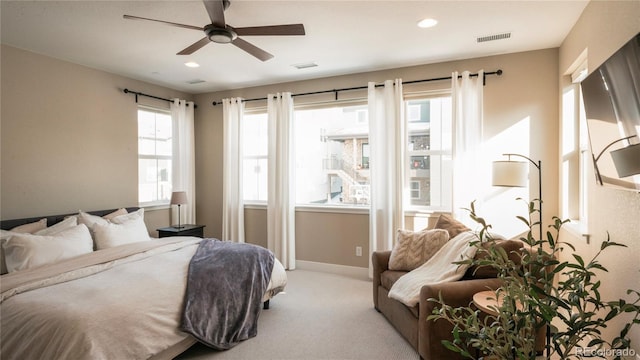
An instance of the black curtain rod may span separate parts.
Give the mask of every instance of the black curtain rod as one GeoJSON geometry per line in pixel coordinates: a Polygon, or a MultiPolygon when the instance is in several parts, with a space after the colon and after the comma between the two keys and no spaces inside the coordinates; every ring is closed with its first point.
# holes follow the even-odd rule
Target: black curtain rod
{"type": "MultiPolygon", "coordinates": [[[[292,94],[292,97],[300,96],[313,95],[327,93],[335,93],[335,100],[338,100],[338,93],[344,91],[359,90],[368,89],[368,86],[360,86],[358,87],[342,88],[338,89],[326,90],[311,92],[292,94]]],[[[408,81],[404,81],[402,85],[408,84],[412,84],[426,82],[437,81],[450,80],[453,78],[450,76],[444,77],[425,79],[408,81]]],[[[483,85],[487,84],[486,83],[486,75],[496,75],[500,76],[504,72],[500,69],[492,72],[485,72],[483,75],[483,85]]],[[[267,96],[262,98],[244,99],[243,98],[243,102],[249,102],[254,101],[267,100],[267,96]]],[[[211,103],[215,106],[223,103],[220,101],[214,101],[211,103]]],[[[470,77],[476,77],[479,75],[476,73],[470,75],[470,77]]],[[[376,84],[375,87],[380,87],[384,86],[384,84],[376,84]]],[[[458,77],[459,78],[463,77],[460,74],[458,77]]]]}
{"type": "MultiPolygon", "coordinates": [[[[138,102],[138,96],[142,96],[165,101],[169,102],[173,102],[173,100],[142,93],[129,90],[129,89],[126,88],[122,91],[126,94],[130,93],[135,95],[135,100],[137,104],[138,102]]],[[[194,104],[194,109],[198,107],[194,104]]],[[[188,103],[187,106],[189,105],[188,103]]]]}

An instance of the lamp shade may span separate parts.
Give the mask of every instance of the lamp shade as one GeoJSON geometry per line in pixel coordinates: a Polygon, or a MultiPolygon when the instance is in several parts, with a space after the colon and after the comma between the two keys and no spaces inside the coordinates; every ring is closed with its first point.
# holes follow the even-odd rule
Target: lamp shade
{"type": "Polygon", "coordinates": [[[187,199],[187,195],[185,191],[177,191],[172,193],[170,204],[173,205],[179,205],[186,204],[188,203],[187,199]]]}
{"type": "Polygon", "coordinates": [[[492,178],[492,182],[493,186],[516,187],[524,187],[527,185],[528,171],[528,163],[519,161],[493,161],[492,178]]]}
{"type": "Polygon", "coordinates": [[[618,174],[620,178],[640,174],[640,144],[633,144],[617,150],[609,152],[611,155],[618,174]]]}

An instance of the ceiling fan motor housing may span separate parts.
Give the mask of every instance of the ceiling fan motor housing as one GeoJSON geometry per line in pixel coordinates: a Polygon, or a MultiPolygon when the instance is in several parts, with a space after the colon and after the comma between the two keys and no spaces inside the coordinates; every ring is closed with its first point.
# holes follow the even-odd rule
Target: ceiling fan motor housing
{"type": "Polygon", "coordinates": [[[211,24],[204,27],[204,31],[207,36],[212,42],[219,43],[230,43],[237,38],[237,34],[229,28],[222,28],[216,27],[211,24]]]}

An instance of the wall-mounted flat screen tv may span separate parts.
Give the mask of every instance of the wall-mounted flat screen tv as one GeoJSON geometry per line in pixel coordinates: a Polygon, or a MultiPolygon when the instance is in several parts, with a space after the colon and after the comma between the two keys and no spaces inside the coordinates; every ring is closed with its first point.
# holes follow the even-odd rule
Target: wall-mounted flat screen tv
{"type": "Polygon", "coordinates": [[[590,142],[597,182],[601,185],[640,191],[640,175],[636,174],[634,169],[640,169],[640,100],[640,32],[618,50],[599,67],[583,80],[581,84],[590,142]],[[621,159],[620,154],[628,157],[621,159]],[[624,165],[626,169],[620,167],[624,165]]]}

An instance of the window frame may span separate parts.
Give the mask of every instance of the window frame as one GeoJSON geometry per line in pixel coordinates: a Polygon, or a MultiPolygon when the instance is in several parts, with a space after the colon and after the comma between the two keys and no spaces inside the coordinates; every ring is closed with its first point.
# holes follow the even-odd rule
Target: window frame
{"type": "MultiPolygon", "coordinates": [[[[407,126],[405,148],[404,147],[406,169],[405,174],[406,194],[404,207],[405,213],[430,213],[451,212],[451,197],[453,193],[452,174],[448,174],[441,172],[439,167],[433,168],[434,162],[431,156],[437,156],[441,157],[441,161],[447,158],[452,159],[453,153],[453,118],[449,119],[451,123],[447,126],[451,131],[451,138],[447,143],[451,145],[451,149],[409,149],[411,134],[408,129],[410,124],[421,122],[418,120],[411,120],[407,117],[405,120],[405,126],[407,126]],[[430,186],[435,183],[440,190],[439,195],[441,200],[439,205],[414,205],[410,202],[415,199],[411,196],[412,190],[410,183],[417,180],[412,179],[410,171],[413,170],[413,158],[428,157],[425,164],[423,159],[423,164],[429,171],[429,180],[430,186]],[[442,191],[448,181],[449,192],[448,194],[442,191]],[[442,199],[443,196],[449,196],[449,199],[442,199]],[[437,181],[433,181],[435,177],[434,172],[437,177],[437,181]]],[[[408,113],[411,101],[441,98],[448,98],[452,100],[451,88],[431,91],[413,93],[404,97],[404,104],[405,112],[408,113]]],[[[430,125],[429,135],[431,138],[431,127],[430,125]]]]}
{"type": "MultiPolygon", "coordinates": [[[[359,109],[354,109],[355,119],[355,124],[360,125],[368,123],[368,110],[366,97],[359,99],[350,99],[327,102],[294,104],[294,123],[296,114],[299,111],[320,110],[330,108],[361,108],[359,109]]],[[[364,210],[368,212],[370,204],[350,203],[330,203],[324,204],[298,202],[296,198],[295,209],[305,209],[309,211],[313,209],[324,212],[354,212],[358,213],[364,210]]],[[[362,162],[364,145],[369,145],[369,135],[367,131],[366,140],[360,140],[364,142],[354,144],[354,149],[356,148],[361,151],[361,155],[357,158],[362,162]]],[[[298,153],[294,145],[293,156],[296,157],[298,153]]],[[[366,192],[370,192],[370,185],[361,185],[366,187],[366,192]]],[[[359,170],[368,170],[368,168],[363,168],[359,170]]]]}
{"type": "MultiPolygon", "coordinates": [[[[168,160],[173,168],[173,143],[172,146],[172,155],[166,155],[152,154],[140,154],[140,134],[138,129],[137,157],[138,159],[138,206],[143,208],[158,207],[162,207],[170,205],[170,198],[166,199],[143,202],[140,198],[140,170],[141,172],[140,164],[140,160],[156,160],[156,162],[164,160],[168,160]]],[[[157,114],[168,115],[171,122],[171,138],[173,142],[173,120],[170,110],[146,105],[138,105],[136,114],[137,116],[137,125],[140,126],[140,119],[139,112],[144,111],[157,114]]],[[[155,186],[156,184],[156,195],[160,193],[158,189],[160,181],[156,175],[155,186]]],[[[172,189],[173,186],[173,180],[171,174],[167,181],[172,189]]]]}
{"type": "MultiPolygon", "coordinates": [[[[250,109],[245,108],[243,116],[242,132],[243,140],[242,138],[243,147],[247,140],[244,137],[244,116],[249,115],[265,115],[265,120],[268,124],[268,112],[266,107],[257,107],[250,109]]],[[[257,200],[253,199],[249,200],[244,197],[244,183],[242,186],[243,203],[248,206],[253,206],[257,208],[262,208],[267,206],[268,200],[257,200]]],[[[242,166],[244,166],[244,161],[248,159],[258,160],[262,159],[267,160],[267,172],[268,170],[268,150],[266,155],[253,155],[247,156],[243,148],[242,161],[243,162],[242,166]]],[[[243,174],[243,182],[245,178],[245,174],[243,174]]],[[[268,188],[268,176],[267,178],[267,190],[268,188]]]]}
{"type": "MultiPolygon", "coordinates": [[[[330,203],[332,204],[314,204],[300,203],[296,202],[295,206],[296,210],[307,211],[331,212],[336,213],[345,212],[368,213],[370,205],[342,204],[330,203]]],[[[366,99],[350,99],[348,100],[327,102],[294,104],[294,111],[320,109],[330,107],[346,107],[364,105],[367,103],[366,99]]],[[[451,89],[440,89],[440,90],[420,92],[409,94],[405,94],[403,101],[406,110],[410,100],[416,100],[447,97],[445,98],[452,98],[451,89]]],[[[442,204],[435,206],[430,206],[412,205],[409,201],[405,206],[405,210],[406,214],[420,213],[437,213],[450,211],[451,206],[450,201],[442,201],[442,204]]],[[[443,150],[422,150],[409,152],[408,145],[409,135],[407,132],[407,144],[405,144],[405,153],[407,170],[409,170],[409,159],[413,156],[431,156],[452,157],[453,149],[443,150]]],[[[264,208],[268,201],[258,200],[249,200],[242,198],[246,208],[264,208]]],[[[250,109],[245,109],[245,114],[267,114],[267,107],[257,107],[250,109]]],[[[404,188],[404,192],[409,194],[409,198],[412,192],[410,181],[409,172],[407,171],[405,175],[406,180],[404,188]]],[[[447,180],[447,176],[440,174],[437,183],[439,188],[442,188],[442,182],[447,180]]],[[[367,139],[366,143],[360,144],[360,147],[370,142],[367,139]]],[[[405,118],[405,123],[410,124],[409,120],[405,118]]],[[[416,189],[421,193],[423,189],[416,189]]],[[[453,139],[450,139],[450,144],[452,144],[453,139]]],[[[293,156],[296,156],[295,149],[293,156]]],[[[449,120],[453,123],[453,118],[449,120]]],[[[453,131],[450,135],[453,137],[453,131]]],[[[247,158],[246,154],[243,158],[247,158]]]]}

